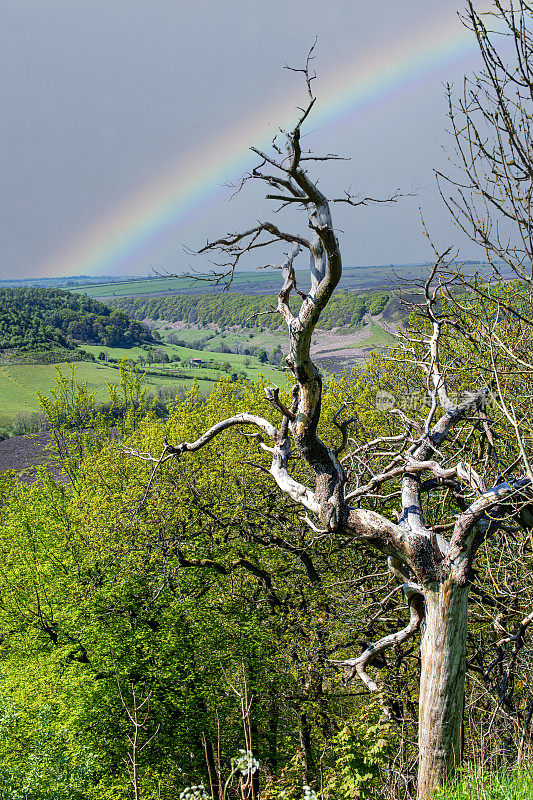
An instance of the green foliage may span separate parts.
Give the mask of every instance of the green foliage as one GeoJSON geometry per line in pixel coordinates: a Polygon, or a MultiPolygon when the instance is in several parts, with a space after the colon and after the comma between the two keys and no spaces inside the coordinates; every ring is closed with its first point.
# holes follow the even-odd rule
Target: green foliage
{"type": "MultiPolygon", "coordinates": [[[[149,319],[191,323],[201,326],[217,325],[220,329],[236,325],[242,327],[265,327],[272,331],[285,328],[285,322],[275,312],[269,317],[263,316],[264,308],[271,303],[271,297],[264,295],[245,295],[231,292],[222,294],[174,294],[170,296],[154,297],[121,297],[110,301],[114,307],[125,312],[135,319],[149,319]]],[[[390,299],[390,294],[383,291],[376,291],[364,296],[346,291],[335,294],[321,314],[320,328],[329,330],[335,327],[358,326],[366,313],[375,315],[382,312],[390,299]]],[[[291,307],[294,313],[298,311],[300,301],[296,298],[291,298],[291,307]]]]}
{"type": "MultiPolygon", "coordinates": [[[[233,756],[244,744],[239,692],[250,697],[251,745],[259,762],[262,800],[302,800],[303,786],[324,787],[324,800],[379,796],[378,771],[386,771],[400,731],[380,720],[380,708],[368,707],[368,696],[346,691],[330,659],[347,656],[391,629],[396,620],[380,623],[376,610],[393,608],[389,589],[380,595],[380,571],[372,555],[333,535],[317,536],[302,523],[301,513],[265,475],[271,456],[234,428],[181,461],[172,459],[154,473],[154,462],[126,456],[123,447],[158,458],[166,442],[192,441],[220,419],[245,411],[273,418],[261,384],[224,379],[205,400],[196,387],[169,408],[165,424],[154,421],[139,372],[124,360],[120,365],[121,385],[111,389],[110,414],[94,413],[94,396],[75,374],[59,375],[56,390],[42,404],[57,433],[58,457],[73,481],[68,487],[57,484],[42,471],[33,486],[20,485],[11,474],[0,476],[0,651],[4,672],[5,715],[17,714],[16,736],[0,737],[0,776],[26,786],[37,775],[35,800],[51,799],[59,775],[74,799],[80,790],[91,800],[126,800],[128,794],[127,758],[131,728],[117,689],[119,682],[128,701],[131,686],[141,696],[152,693],[146,736],[156,735],[139,759],[139,773],[144,796],[174,800],[185,785],[210,785],[204,756],[208,746],[220,756],[221,775],[230,775],[233,756]],[[42,739],[47,762],[36,771],[28,756],[42,739]],[[117,422],[111,419],[115,408],[126,412],[117,422]]],[[[399,433],[402,422],[375,405],[380,389],[403,395],[425,388],[425,379],[399,365],[374,356],[364,370],[331,382],[323,399],[320,435],[333,448],[341,441],[332,417],[345,401],[357,442],[399,433]]],[[[413,695],[416,656],[398,658],[370,668],[392,682],[398,702],[413,695]]],[[[451,506],[445,492],[425,509],[429,523],[440,523],[451,506]]],[[[363,505],[393,518],[395,499],[363,500],[363,505]]],[[[305,464],[294,457],[290,473],[307,483],[310,474],[305,464]]],[[[501,581],[499,560],[486,551],[492,579],[501,581]]],[[[451,389],[459,391],[467,376],[450,374],[451,389]]],[[[409,410],[415,420],[422,419],[424,408],[409,410]]],[[[476,434],[462,434],[474,447],[476,434]]],[[[371,465],[378,474],[383,461],[371,465]]],[[[464,352],[454,343],[456,357],[464,352]]]]}
{"type": "Polygon", "coordinates": [[[91,787],[91,776],[96,759],[87,749],[81,748],[74,754],[68,746],[70,736],[67,730],[58,730],[54,723],[55,715],[50,707],[42,707],[30,728],[25,726],[25,715],[7,696],[1,696],[0,704],[0,800],[85,800],[91,787]],[[24,751],[12,747],[15,739],[24,740],[24,751]]]}
{"type": "Polygon", "coordinates": [[[391,751],[391,725],[379,718],[379,710],[372,706],[369,711],[361,711],[357,717],[346,724],[332,740],[334,755],[334,765],[326,779],[325,797],[337,800],[353,800],[370,796],[373,790],[379,785],[380,767],[385,764],[391,751]]]}
{"type": "Polygon", "coordinates": [[[56,367],[57,376],[55,388],[47,395],[37,393],[47,426],[50,428],[54,445],[53,457],[72,482],[76,482],[80,464],[87,455],[100,445],[102,438],[107,438],[110,424],[118,426],[122,432],[134,430],[140,415],[146,415],[153,404],[153,399],[148,396],[143,380],[144,375],[126,359],[122,359],[119,364],[120,383],[116,384],[107,383],[109,401],[103,406],[97,406],[95,392],[88,388],[87,380],[81,383],[76,380],[76,365],[70,365],[68,374],[64,375],[60,368],[56,367]]]}
{"type": "MultiPolygon", "coordinates": [[[[210,784],[205,764],[205,741],[220,752],[222,774],[231,773],[231,760],[243,743],[240,701],[230,687],[242,688],[245,675],[254,725],[253,751],[265,769],[278,773],[288,766],[297,748],[300,714],[308,715],[312,752],[323,746],[327,716],[352,719],[347,703],[337,700],[326,713],[322,693],[337,685],[323,646],[326,621],[335,611],[336,593],[322,588],[321,570],[326,569],[343,585],[351,569],[360,570],[346,555],[309,551],[317,567],[307,562],[300,514],[253,465],[259,457],[256,443],[231,431],[208,444],[199,457],[158,470],[150,483],[153,464],[127,457],[108,430],[110,420],[92,412],[94,398],[73,372],[59,376],[56,391],[42,402],[50,420],[56,425],[58,457],[73,481],[67,488],[54,483],[43,471],[29,488],[4,475],[0,483],[0,628],[8,633],[0,643],[0,655],[5,670],[4,691],[17,710],[19,736],[0,752],[0,774],[16,761],[17,782],[30,781],[28,753],[41,734],[38,720],[45,720],[53,768],[39,772],[43,797],[53,797],[53,771],[60,753],[72,770],[71,797],[79,790],[73,765],[89,763],[86,797],[96,800],[127,798],[128,777],[125,768],[131,730],[119,696],[117,679],[126,695],[132,685],[140,696],[151,691],[151,709],[146,734],[157,733],[140,758],[139,773],[144,796],[173,800],[184,785],[210,784]]],[[[123,444],[144,453],[161,453],[165,435],[173,442],[192,439],[222,417],[244,410],[270,415],[262,384],[223,381],[205,402],[196,388],[172,409],[165,427],[153,421],[139,373],[123,362],[121,387],[112,391],[112,405],[131,409],[118,426],[123,444]]],[[[302,787],[301,773],[291,785],[302,787]]]]}
{"type": "Polygon", "coordinates": [[[148,396],[146,387],[144,383],[144,374],[139,371],[136,365],[123,358],[119,364],[120,383],[116,384],[107,383],[110,400],[109,409],[112,415],[117,410],[122,418],[122,430],[134,430],[139,417],[147,414],[152,402],[148,396]]]}
{"type": "Polygon", "coordinates": [[[70,348],[74,347],[73,341],[99,343],[111,346],[129,346],[138,342],[151,341],[152,337],[137,321],[133,321],[125,314],[87,297],[56,289],[25,288],[0,288],[0,349],[16,349],[21,352],[37,349],[48,349],[59,346],[70,348]]]}
{"type": "Polygon", "coordinates": [[[479,768],[469,768],[461,771],[459,779],[451,785],[443,789],[436,789],[433,794],[434,800],[530,800],[533,795],[533,777],[530,771],[522,770],[514,770],[498,773],[491,773],[479,768]]]}
{"type": "Polygon", "coordinates": [[[87,381],[79,383],[76,378],[76,366],[71,364],[68,375],[63,375],[60,367],[56,367],[56,377],[55,388],[46,396],[37,391],[39,403],[52,429],[60,429],[64,426],[76,428],[80,430],[88,424],[96,409],[96,401],[95,392],[88,388],[87,381]]]}
{"type": "Polygon", "coordinates": [[[267,779],[266,784],[261,794],[261,800],[302,800],[302,780],[301,780],[303,761],[301,751],[297,751],[288,761],[281,771],[280,775],[275,779],[272,775],[267,779]]]}
{"type": "Polygon", "coordinates": [[[68,342],[60,330],[45,323],[41,318],[16,307],[11,307],[5,299],[3,303],[0,298],[0,349],[16,349],[20,351],[25,351],[38,348],[43,349],[61,347],[68,348],[68,342]]]}

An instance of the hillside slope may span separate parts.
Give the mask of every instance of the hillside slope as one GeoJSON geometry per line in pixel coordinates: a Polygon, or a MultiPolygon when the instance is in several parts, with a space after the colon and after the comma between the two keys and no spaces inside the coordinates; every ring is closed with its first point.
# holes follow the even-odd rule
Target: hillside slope
{"type": "Polygon", "coordinates": [[[96,300],[57,289],[29,288],[0,288],[0,349],[26,351],[37,349],[44,350],[54,347],[74,348],[77,343],[99,343],[111,346],[128,346],[139,343],[152,341],[152,335],[139,323],[120,310],[112,309],[96,300]]]}

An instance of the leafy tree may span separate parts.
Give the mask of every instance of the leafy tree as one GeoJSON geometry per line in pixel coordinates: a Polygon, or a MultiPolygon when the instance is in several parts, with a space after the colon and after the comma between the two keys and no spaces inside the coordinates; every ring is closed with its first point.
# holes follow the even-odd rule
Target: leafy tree
{"type": "Polygon", "coordinates": [[[283,355],[280,344],[276,346],[271,352],[268,357],[269,363],[276,366],[279,366],[283,359],[283,355]]]}
{"type": "MultiPolygon", "coordinates": [[[[232,435],[212,443],[208,461],[187,469],[188,481],[183,482],[183,467],[153,474],[151,461],[124,460],[124,451],[144,452],[163,445],[164,437],[181,438],[186,432],[199,431],[237,404],[266,414],[268,405],[261,386],[224,381],[205,402],[196,391],[172,408],[164,429],[139,402],[131,402],[132,414],[121,417],[110,436],[107,421],[94,419],[95,427],[62,428],[71,437],[65,463],[74,479],[70,491],[43,473],[30,488],[5,475],[0,486],[1,522],[0,624],[10,628],[0,647],[5,673],[4,691],[20,711],[17,740],[0,749],[0,774],[16,761],[18,781],[29,779],[27,754],[46,714],[49,750],[62,755],[65,764],[87,764],[85,796],[99,798],[126,797],[129,726],[118,690],[117,677],[123,692],[133,685],[138,697],[151,693],[151,714],[147,738],[160,727],[156,737],[138,758],[145,793],[161,791],[161,797],[170,800],[185,784],[210,781],[205,762],[206,753],[214,776],[218,736],[223,769],[228,768],[243,739],[240,703],[230,686],[242,686],[243,668],[252,702],[249,715],[255,750],[261,762],[261,781],[275,785],[302,740],[305,748],[299,764],[311,782],[315,773],[316,753],[326,748],[325,764],[332,769],[341,749],[330,742],[345,722],[357,726],[358,711],[351,699],[338,698],[339,679],[327,658],[343,640],[342,628],[325,633],[332,621],[344,613],[346,569],[373,571],[340,551],[337,557],[321,539],[308,545],[297,510],[263,487],[261,472],[254,467],[256,444],[252,439],[243,447],[232,435]],[[73,467],[69,459],[75,444],[79,455],[73,467]],[[342,590],[327,589],[326,573],[333,584],[342,590]],[[237,472],[230,465],[235,458],[242,464],[237,472]],[[206,502],[213,516],[206,521],[206,502]]],[[[136,376],[125,365],[120,396],[135,399],[136,376]]],[[[42,791],[53,795],[53,767],[42,773],[42,791]]],[[[57,393],[72,404],[82,390],[57,393]]],[[[362,607],[365,587],[361,589],[353,604],[362,607]]],[[[70,787],[74,798],[77,787],[73,768],[70,787]]],[[[54,412],[59,420],[67,419],[66,410],[54,412]]]]}

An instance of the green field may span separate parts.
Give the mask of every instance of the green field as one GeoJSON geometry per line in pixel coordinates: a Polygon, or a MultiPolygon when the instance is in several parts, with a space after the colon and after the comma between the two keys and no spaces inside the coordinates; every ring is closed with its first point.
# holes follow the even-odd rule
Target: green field
{"type": "Polygon", "coordinates": [[[287,346],[287,334],[282,330],[274,332],[267,330],[253,329],[249,331],[237,330],[217,335],[213,329],[195,327],[191,327],[169,330],[162,327],[157,328],[164,339],[173,332],[181,340],[192,344],[204,339],[208,336],[212,337],[206,344],[206,349],[211,349],[219,346],[223,342],[230,348],[239,343],[245,346],[264,348],[268,353],[279,344],[282,348],[287,346]]]}
{"type": "MultiPolygon", "coordinates": [[[[244,372],[249,380],[256,380],[260,374],[270,381],[277,381],[284,372],[268,364],[261,364],[255,357],[229,353],[218,353],[205,349],[201,351],[181,346],[166,343],[162,343],[156,347],[165,351],[170,358],[179,355],[181,362],[146,364],[140,368],[151,370],[155,369],[162,372],[188,372],[190,378],[204,378],[217,380],[226,373],[219,369],[209,368],[208,363],[213,362],[220,364],[228,363],[231,367],[231,372],[244,372]],[[201,358],[207,366],[191,366],[190,359],[201,358]],[[251,362],[246,366],[245,361],[251,362]]],[[[128,349],[107,347],[98,345],[84,345],[83,349],[97,357],[102,351],[106,356],[118,359],[126,358],[137,361],[140,356],[146,357],[146,351],[138,347],[128,349]]]]}
{"type": "MultiPolygon", "coordinates": [[[[92,282],[72,285],[72,281],[67,281],[59,287],[69,291],[109,301],[114,297],[166,294],[170,292],[189,293],[187,292],[202,293],[212,291],[212,287],[206,282],[194,281],[190,278],[153,276],[140,279],[120,280],[96,284],[92,282]]],[[[428,268],[426,264],[411,264],[395,265],[386,265],[351,267],[344,267],[339,288],[358,292],[371,289],[382,288],[388,289],[400,279],[418,278],[426,274],[428,268]]],[[[230,290],[247,295],[254,294],[277,294],[281,288],[280,273],[275,270],[255,270],[257,271],[235,272],[230,290]]],[[[309,275],[307,270],[296,270],[296,277],[299,287],[304,288],[309,285],[309,275]]]]}
{"type": "MultiPolygon", "coordinates": [[[[36,412],[40,410],[36,391],[47,394],[54,386],[57,373],[55,365],[11,365],[9,366],[0,366],[0,424],[4,424],[20,414],[36,412]]],[[[77,377],[82,382],[87,380],[91,387],[96,390],[98,400],[103,401],[108,397],[106,382],[117,383],[117,371],[106,366],[80,361],[77,365],[77,377]]],[[[57,365],[64,375],[68,374],[71,365],[65,363],[57,365]]]]}
{"type": "MultiPolygon", "coordinates": [[[[55,365],[17,365],[6,367],[0,366],[0,425],[8,424],[20,415],[29,414],[40,411],[37,390],[46,396],[54,387],[57,373],[55,365]]],[[[201,391],[206,394],[213,390],[214,381],[226,378],[226,373],[214,370],[206,371],[191,369],[189,373],[190,377],[177,379],[163,374],[157,376],[145,375],[145,383],[151,392],[155,394],[159,386],[169,389],[185,386],[190,389],[196,379],[201,391]],[[212,380],[205,380],[205,374],[212,376],[212,380]]],[[[108,398],[107,383],[115,384],[119,382],[119,371],[109,366],[80,361],[77,365],[76,377],[81,382],[87,381],[90,388],[94,390],[98,401],[105,402],[108,398]]],[[[284,384],[285,380],[284,374],[278,370],[275,376],[272,370],[251,370],[254,378],[262,374],[269,380],[274,376],[278,384],[284,384]]],[[[63,363],[58,365],[64,375],[69,374],[70,364],[63,363]]]]}
{"type": "Polygon", "coordinates": [[[390,346],[396,344],[397,338],[384,329],[384,328],[373,320],[371,321],[370,336],[358,343],[360,347],[375,349],[373,348],[378,348],[390,346]]]}
{"type": "Polygon", "coordinates": [[[148,295],[154,293],[173,291],[182,291],[187,289],[191,286],[191,281],[186,279],[178,279],[168,278],[164,279],[154,278],[148,278],[144,280],[120,281],[111,283],[97,284],[87,284],[68,287],[68,291],[77,294],[84,294],[93,298],[109,299],[115,297],[125,296],[148,295]]]}
{"type": "MultiPolygon", "coordinates": [[[[114,297],[147,295],[174,292],[184,293],[188,291],[200,292],[211,291],[211,287],[203,282],[196,282],[189,278],[159,277],[155,276],[139,280],[121,281],[97,284],[88,283],[74,286],[62,287],[73,293],[84,294],[90,297],[108,300],[114,297]]],[[[268,292],[271,286],[274,290],[279,281],[279,277],[265,272],[248,272],[236,273],[232,283],[232,290],[245,293],[257,293],[268,292]]],[[[303,271],[299,276],[302,283],[306,280],[307,274],[303,271]]]]}
{"type": "MultiPolygon", "coordinates": [[[[141,370],[158,371],[157,375],[146,374],[144,381],[150,391],[156,395],[158,386],[171,391],[181,386],[191,388],[195,380],[204,394],[210,393],[215,382],[228,378],[228,372],[206,366],[196,367],[189,364],[190,359],[200,357],[204,361],[212,360],[221,364],[227,362],[230,366],[229,373],[244,373],[249,380],[256,380],[262,375],[268,382],[283,385],[285,381],[284,372],[269,365],[260,364],[256,358],[233,354],[212,353],[162,343],[161,347],[171,357],[177,353],[183,362],[163,364],[145,364],[141,370]],[[244,362],[248,358],[250,363],[247,367],[244,362]],[[169,373],[178,373],[177,377],[169,373]]],[[[0,366],[0,425],[8,424],[21,415],[34,413],[40,411],[37,392],[47,395],[54,387],[57,374],[56,365],[21,364],[0,366]]],[[[103,362],[76,362],[76,378],[81,382],[87,381],[89,387],[95,391],[98,402],[105,402],[108,398],[107,383],[119,383],[119,372],[116,364],[110,365],[103,362]]],[[[101,352],[114,359],[129,358],[136,362],[140,355],[146,357],[146,351],[139,347],[129,349],[108,347],[96,345],[84,345],[84,349],[97,357],[101,352]]],[[[64,363],[57,365],[64,375],[69,374],[70,364],[64,363]]]]}

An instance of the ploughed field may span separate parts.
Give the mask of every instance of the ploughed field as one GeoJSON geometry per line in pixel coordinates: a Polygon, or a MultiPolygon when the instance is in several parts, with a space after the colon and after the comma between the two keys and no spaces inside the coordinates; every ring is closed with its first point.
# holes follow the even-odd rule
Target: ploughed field
{"type": "Polygon", "coordinates": [[[48,472],[52,473],[56,481],[67,482],[68,478],[57,465],[50,452],[51,437],[49,433],[42,431],[37,434],[13,436],[0,442],[0,471],[15,470],[22,482],[29,483],[36,479],[39,467],[44,466],[48,472]]]}

